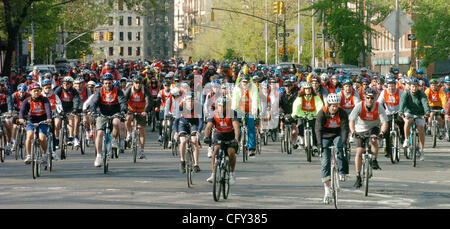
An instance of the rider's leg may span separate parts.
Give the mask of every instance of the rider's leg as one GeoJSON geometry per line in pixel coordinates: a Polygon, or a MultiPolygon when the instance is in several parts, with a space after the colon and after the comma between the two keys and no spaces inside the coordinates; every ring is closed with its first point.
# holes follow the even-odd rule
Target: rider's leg
{"type": "Polygon", "coordinates": [[[104,130],[97,130],[97,135],[95,143],[96,148],[97,152],[97,157],[101,156],[102,151],[103,137],[105,133],[104,130]]]}
{"type": "Polygon", "coordinates": [[[246,115],[246,120],[248,127],[248,143],[249,151],[250,151],[254,152],[256,149],[256,132],[255,119],[250,115],[246,115]]]}
{"type": "Polygon", "coordinates": [[[405,139],[408,139],[409,137],[409,130],[413,120],[411,119],[406,119],[405,117],[404,121],[405,121],[404,127],[405,139]]]}
{"type": "Polygon", "coordinates": [[[420,149],[424,149],[425,140],[425,136],[424,127],[423,125],[416,125],[418,131],[419,137],[419,141],[420,149]]]}
{"type": "Polygon", "coordinates": [[[54,119],[55,121],[55,134],[56,138],[59,138],[60,134],[60,132],[62,124],[62,120],[60,118],[56,118],[54,119]]]}
{"type": "Polygon", "coordinates": [[[236,153],[236,148],[231,147],[229,148],[228,149],[228,153],[230,165],[230,169],[232,173],[233,172],[235,171],[236,161],[236,156],[235,151],[236,153]]]}
{"type": "Polygon", "coordinates": [[[322,138],[323,155],[321,163],[321,174],[322,172],[321,178],[324,185],[324,189],[328,188],[330,184],[331,174],[331,149],[329,148],[333,143],[332,139],[322,138]]]}
{"type": "Polygon", "coordinates": [[[337,160],[338,170],[339,174],[343,174],[345,175],[349,174],[349,165],[348,161],[344,156],[343,146],[342,137],[340,136],[336,137],[335,137],[333,141],[333,144],[337,146],[337,160]]]}
{"type": "Polygon", "coordinates": [[[27,130],[27,134],[25,144],[26,149],[26,153],[27,155],[31,155],[31,147],[34,136],[34,131],[32,130],[27,130]]]}
{"type": "Polygon", "coordinates": [[[74,126],[73,130],[74,130],[73,134],[74,134],[73,136],[77,138],[78,138],[79,129],[80,125],[80,117],[78,115],[74,115],[74,126]]]}
{"type": "Polygon", "coordinates": [[[291,124],[292,128],[292,134],[291,139],[292,137],[292,143],[295,144],[297,143],[298,131],[296,123],[295,122],[291,124]]]}
{"type": "Polygon", "coordinates": [[[11,142],[12,130],[12,123],[8,121],[5,121],[4,124],[6,132],[4,133],[6,133],[6,137],[7,143],[10,143],[11,142]]]}
{"type": "Polygon", "coordinates": [[[185,160],[184,158],[186,150],[186,138],[185,136],[181,136],[179,137],[180,141],[180,151],[181,151],[180,156],[180,158],[181,156],[180,161],[184,162],[185,160]]]}
{"type": "Polygon", "coordinates": [[[41,132],[40,134],[39,132],[39,136],[40,144],[42,150],[42,154],[45,155],[48,145],[46,138],[46,134],[41,132]]]}
{"type": "Polygon", "coordinates": [[[199,147],[200,149],[198,142],[198,137],[196,136],[191,136],[191,141],[194,145],[193,155],[194,157],[194,166],[198,166],[199,164],[198,165],[199,160],[198,162],[199,154],[199,147]]]}
{"type": "Polygon", "coordinates": [[[74,135],[73,136],[74,128],[74,124],[73,115],[71,115],[67,117],[68,121],[68,133],[69,137],[73,137],[74,135]]]}
{"type": "Polygon", "coordinates": [[[137,127],[139,132],[140,138],[141,148],[143,151],[145,144],[145,127],[141,125],[138,125],[137,127]]]}
{"type": "Polygon", "coordinates": [[[120,119],[116,118],[114,118],[112,123],[113,125],[112,135],[114,139],[117,139],[120,131],[120,123],[121,125],[120,119]]]}

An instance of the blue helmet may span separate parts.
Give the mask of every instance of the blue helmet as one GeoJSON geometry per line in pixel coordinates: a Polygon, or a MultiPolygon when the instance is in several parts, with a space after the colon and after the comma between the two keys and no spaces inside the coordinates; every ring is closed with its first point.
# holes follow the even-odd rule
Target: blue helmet
{"type": "Polygon", "coordinates": [[[394,83],[395,84],[396,82],[395,78],[390,77],[390,79],[389,77],[386,81],[387,84],[394,83]]]}
{"type": "Polygon", "coordinates": [[[279,90],[280,93],[284,93],[285,92],[285,88],[284,87],[280,87],[279,90]]]}
{"type": "Polygon", "coordinates": [[[41,85],[42,87],[47,85],[51,85],[52,82],[50,81],[52,80],[46,79],[42,81],[41,85]]]}
{"type": "Polygon", "coordinates": [[[292,75],[290,78],[290,81],[295,82],[297,82],[298,78],[297,77],[292,75]]]}
{"type": "Polygon", "coordinates": [[[26,79],[27,77],[27,80],[32,79],[33,79],[33,76],[31,75],[27,75],[26,79]]]}
{"type": "Polygon", "coordinates": [[[103,76],[103,80],[113,80],[113,75],[109,73],[105,73],[103,76]]]}
{"type": "Polygon", "coordinates": [[[28,87],[26,85],[22,83],[22,84],[19,85],[17,89],[17,91],[25,92],[28,91],[28,87]]]}
{"type": "Polygon", "coordinates": [[[104,85],[101,83],[97,83],[95,86],[96,88],[101,87],[104,85]]]}
{"type": "Polygon", "coordinates": [[[415,72],[418,74],[424,74],[424,71],[421,69],[419,69],[415,72]]]}
{"type": "Polygon", "coordinates": [[[353,83],[351,79],[348,78],[344,79],[343,84],[343,85],[348,84],[352,85],[352,83],[353,83]]]}
{"type": "Polygon", "coordinates": [[[362,78],[361,82],[363,83],[366,82],[366,83],[370,83],[368,79],[366,78],[362,78]]]}
{"type": "Polygon", "coordinates": [[[398,74],[399,73],[399,69],[397,68],[393,68],[392,71],[393,74],[398,74]]]}
{"type": "Polygon", "coordinates": [[[113,86],[120,86],[120,81],[115,81],[113,84],[113,86]]]}
{"type": "Polygon", "coordinates": [[[416,78],[411,78],[409,82],[410,84],[414,84],[418,85],[419,84],[419,80],[416,78]]]}

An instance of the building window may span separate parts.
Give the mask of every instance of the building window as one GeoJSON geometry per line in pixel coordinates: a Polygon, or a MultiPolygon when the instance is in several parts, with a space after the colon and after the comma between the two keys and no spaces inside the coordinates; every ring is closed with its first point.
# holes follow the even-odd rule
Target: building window
{"type": "Polygon", "coordinates": [[[99,34],[99,39],[101,42],[104,38],[104,34],[105,33],[101,32],[99,34]]]}
{"type": "Polygon", "coordinates": [[[140,47],[137,47],[136,50],[136,56],[140,56],[140,47]]]}
{"type": "Polygon", "coordinates": [[[132,47],[128,47],[128,56],[131,56],[132,54],[132,47]]]}
{"type": "Polygon", "coordinates": [[[120,16],[119,19],[119,25],[122,26],[123,26],[123,16],[120,16]]]}
{"type": "Polygon", "coordinates": [[[113,48],[114,47],[109,47],[109,55],[112,56],[114,55],[113,48]]]}
{"type": "Polygon", "coordinates": [[[119,47],[119,55],[122,56],[124,55],[123,51],[123,47],[119,47]]]}
{"type": "Polygon", "coordinates": [[[122,41],[123,41],[124,36],[123,38],[123,32],[120,32],[119,35],[119,40],[122,41]]]}
{"type": "Polygon", "coordinates": [[[118,0],[118,8],[119,10],[123,10],[124,0],[118,0]]]}
{"type": "Polygon", "coordinates": [[[141,20],[140,22],[140,17],[138,17],[140,16],[136,17],[136,25],[138,25],[139,27],[141,20]]]}
{"type": "Polygon", "coordinates": [[[128,25],[131,26],[132,24],[132,17],[128,17],[128,25]]]}
{"type": "Polygon", "coordinates": [[[137,32],[136,35],[136,40],[139,41],[140,41],[140,32],[137,32]]]}
{"type": "Polygon", "coordinates": [[[128,40],[131,41],[132,39],[132,32],[128,32],[128,40]]]}

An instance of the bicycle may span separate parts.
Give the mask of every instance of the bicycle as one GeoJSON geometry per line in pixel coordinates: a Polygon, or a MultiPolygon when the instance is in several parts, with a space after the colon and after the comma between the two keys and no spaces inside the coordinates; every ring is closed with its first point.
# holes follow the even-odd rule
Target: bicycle
{"type": "Polygon", "coordinates": [[[310,125],[309,126],[309,121],[308,117],[312,116],[308,114],[306,117],[300,117],[300,121],[303,123],[304,129],[304,149],[307,156],[307,161],[310,162],[311,162],[311,158],[313,155],[314,154],[313,149],[313,131],[310,125]]]}
{"type": "Polygon", "coordinates": [[[281,137],[281,151],[282,153],[286,152],[287,154],[291,154],[292,152],[292,144],[291,139],[292,127],[288,117],[284,116],[281,116],[280,119],[283,119],[284,127],[284,135],[282,139],[281,137]]]}
{"type": "Polygon", "coordinates": [[[390,141],[391,145],[391,153],[390,160],[391,158],[391,163],[394,164],[400,161],[400,130],[398,126],[395,121],[397,118],[397,113],[394,114],[390,115],[389,116],[389,117],[391,121],[391,125],[390,130],[391,128],[390,135],[390,139],[387,139],[390,141]]]}
{"type": "Polygon", "coordinates": [[[442,111],[440,110],[431,110],[434,114],[431,125],[431,129],[432,143],[432,148],[434,148],[436,147],[436,143],[437,139],[440,134],[439,124],[437,118],[436,118],[437,116],[442,114],[442,111]]]}
{"type": "Polygon", "coordinates": [[[446,139],[449,143],[450,141],[450,121],[446,120],[445,121],[445,127],[446,139]]]}
{"type": "Polygon", "coordinates": [[[68,129],[67,125],[68,125],[67,115],[66,113],[62,113],[60,114],[62,122],[61,134],[61,138],[60,142],[61,146],[60,147],[61,151],[60,156],[61,160],[63,160],[67,159],[68,150],[68,146],[70,145],[67,144],[68,138],[68,129]]]}
{"type": "Polygon", "coordinates": [[[107,116],[100,114],[97,116],[107,119],[105,133],[102,140],[102,157],[104,168],[104,174],[108,173],[109,167],[109,159],[111,158],[112,150],[111,144],[112,136],[112,122],[114,118],[122,117],[122,115],[120,114],[115,114],[111,116],[107,116]]]}
{"type": "Polygon", "coordinates": [[[137,128],[137,124],[138,125],[136,116],[141,114],[137,113],[133,113],[135,112],[131,113],[134,117],[133,121],[134,123],[132,134],[131,142],[131,146],[133,157],[133,163],[136,163],[137,154],[140,147],[140,141],[139,132],[137,128]]]}
{"type": "Polygon", "coordinates": [[[255,141],[256,145],[256,154],[259,154],[260,155],[262,150],[261,141],[260,128],[258,123],[255,119],[256,126],[255,124],[256,133],[256,137],[255,141]]]}
{"type": "MultiPolygon", "coordinates": [[[[80,145],[79,147],[82,155],[84,155],[86,151],[87,141],[85,134],[86,132],[86,128],[82,120],[80,123],[80,145]]],[[[85,116],[86,115],[85,113],[81,113],[80,116],[81,117],[85,116]]]]}
{"type": "Polygon", "coordinates": [[[240,137],[240,146],[239,150],[242,152],[243,160],[244,164],[247,160],[248,162],[248,133],[245,117],[243,117],[242,120],[240,127],[241,132],[240,137]]]}
{"type": "Polygon", "coordinates": [[[14,148],[15,154],[15,159],[18,160],[20,154],[20,157],[23,161],[24,157],[24,153],[25,139],[25,134],[26,134],[24,125],[20,123],[17,123],[18,127],[17,131],[15,149],[14,148]]]}
{"type": "Polygon", "coordinates": [[[338,193],[340,190],[340,181],[338,172],[337,157],[337,147],[333,145],[333,146],[328,147],[331,149],[331,174],[330,189],[332,196],[335,208],[338,209],[338,193]]]}
{"type": "Polygon", "coordinates": [[[170,148],[168,146],[169,141],[171,137],[172,120],[172,116],[167,116],[163,122],[162,135],[162,140],[161,144],[163,148],[164,149],[162,150],[170,148]]]}
{"type": "Polygon", "coordinates": [[[410,143],[410,147],[408,149],[407,147],[407,152],[405,156],[409,159],[412,159],[413,161],[412,165],[414,166],[412,167],[416,167],[416,163],[417,155],[419,154],[418,139],[418,134],[416,126],[416,121],[419,117],[420,116],[413,115],[412,124],[411,122],[409,139],[410,143]]]}
{"type": "Polygon", "coordinates": [[[5,116],[1,116],[0,119],[0,162],[3,163],[5,159],[6,155],[6,135],[3,128],[4,127],[3,123],[5,120],[5,116]]]}
{"type": "Polygon", "coordinates": [[[47,142],[47,149],[46,154],[47,160],[47,164],[44,168],[44,170],[48,170],[51,172],[53,168],[53,149],[54,145],[53,140],[53,136],[52,132],[53,132],[51,127],[49,127],[49,131],[47,131],[47,136],[46,134],[47,142]]]}
{"type": "Polygon", "coordinates": [[[230,188],[229,182],[230,176],[230,164],[227,150],[229,145],[233,143],[233,141],[226,141],[216,140],[220,147],[219,153],[216,155],[214,171],[213,192],[213,197],[215,201],[219,201],[221,193],[223,194],[223,199],[227,199],[229,194],[230,188]]]}
{"type": "Polygon", "coordinates": [[[192,141],[191,143],[191,138],[192,136],[196,136],[196,132],[193,132],[189,135],[186,133],[184,133],[180,136],[184,136],[188,135],[189,137],[187,137],[186,148],[185,160],[187,179],[187,183],[189,188],[193,185],[192,178],[194,167],[194,166],[193,145],[192,141]]]}
{"type": "Polygon", "coordinates": [[[45,124],[49,124],[45,121],[42,121],[38,123],[31,123],[29,124],[33,124],[34,130],[34,138],[32,141],[32,151],[31,155],[32,163],[32,175],[33,179],[35,179],[41,175],[41,167],[43,163],[44,162],[42,158],[41,147],[39,137],[39,133],[37,130],[39,126],[45,124]]]}
{"type": "Polygon", "coordinates": [[[361,169],[363,173],[362,174],[362,179],[365,184],[365,196],[368,196],[369,184],[369,180],[372,176],[373,175],[373,171],[372,162],[374,158],[371,149],[370,142],[373,138],[373,140],[378,140],[378,137],[372,137],[372,136],[368,134],[362,135],[358,135],[357,133],[356,137],[361,139],[362,143],[365,147],[365,151],[362,155],[362,167],[361,169]]]}

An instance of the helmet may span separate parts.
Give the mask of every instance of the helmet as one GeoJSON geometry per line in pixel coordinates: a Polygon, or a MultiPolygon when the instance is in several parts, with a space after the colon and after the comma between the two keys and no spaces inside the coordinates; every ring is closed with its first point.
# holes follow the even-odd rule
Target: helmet
{"type": "Polygon", "coordinates": [[[361,81],[361,83],[370,83],[368,79],[366,78],[362,78],[361,81]]]}
{"type": "Polygon", "coordinates": [[[158,78],[165,78],[166,74],[165,72],[162,72],[158,74],[158,78]]]}
{"type": "Polygon", "coordinates": [[[384,84],[385,80],[384,77],[378,77],[376,80],[377,84],[378,83],[384,84]]]}
{"type": "Polygon", "coordinates": [[[19,85],[17,89],[17,91],[19,91],[20,93],[20,91],[24,92],[28,90],[28,87],[24,84],[23,83],[19,85]]]}
{"type": "Polygon", "coordinates": [[[331,79],[339,79],[339,76],[335,74],[334,73],[331,77],[331,79]]]}
{"type": "Polygon", "coordinates": [[[419,69],[415,72],[418,74],[424,74],[424,71],[421,69],[419,69]]]}
{"type": "Polygon", "coordinates": [[[122,82],[123,81],[127,81],[127,78],[125,77],[123,77],[119,80],[122,82]]]}
{"type": "Polygon", "coordinates": [[[53,75],[50,73],[45,73],[44,77],[51,77],[53,75]]]}
{"type": "Polygon", "coordinates": [[[133,78],[133,82],[142,82],[143,78],[140,76],[135,77],[133,78]]]}
{"type": "Polygon", "coordinates": [[[327,73],[323,73],[320,77],[322,81],[326,82],[326,80],[327,82],[329,77],[327,73]]]}
{"type": "Polygon", "coordinates": [[[171,89],[170,93],[174,96],[179,96],[181,93],[180,89],[177,87],[173,87],[175,88],[171,89]]]}
{"type": "Polygon", "coordinates": [[[311,78],[311,82],[315,81],[319,81],[319,78],[316,76],[312,76],[311,78]]]}
{"type": "Polygon", "coordinates": [[[297,77],[292,75],[290,78],[290,81],[295,82],[297,82],[298,78],[297,77]]]}
{"type": "Polygon", "coordinates": [[[243,74],[241,80],[241,81],[246,82],[247,82],[251,79],[250,78],[248,74],[243,74]]]}
{"type": "Polygon", "coordinates": [[[46,79],[42,81],[41,86],[51,85],[52,82],[50,81],[52,80],[46,79]]]}
{"type": "Polygon", "coordinates": [[[98,88],[103,86],[103,84],[101,83],[97,83],[95,86],[95,88],[98,88]]]}
{"type": "Polygon", "coordinates": [[[370,88],[368,88],[364,91],[364,95],[366,96],[370,96],[375,97],[376,93],[374,89],[369,87],[370,88]]]}
{"type": "Polygon", "coordinates": [[[88,84],[88,86],[91,85],[95,86],[97,84],[93,81],[89,81],[88,84]]]}
{"type": "Polygon", "coordinates": [[[343,85],[349,84],[352,85],[352,83],[353,83],[351,79],[347,78],[343,81],[343,85]]]}
{"type": "Polygon", "coordinates": [[[118,80],[114,82],[113,85],[114,86],[115,86],[119,87],[120,85],[120,80],[119,82],[118,80]]]}
{"type": "Polygon", "coordinates": [[[194,69],[190,66],[186,66],[188,67],[185,67],[185,71],[191,71],[194,69]]]}
{"type": "Polygon", "coordinates": [[[41,89],[41,86],[39,84],[35,83],[34,83],[30,85],[29,89],[32,90],[37,89],[41,89]]]}
{"type": "Polygon", "coordinates": [[[450,83],[450,76],[445,76],[444,82],[446,83],[450,83]]]}
{"type": "Polygon", "coordinates": [[[411,78],[409,82],[411,84],[419,85],[417,84],[419,84],[419,80],[416,78],[411,78]]]}
{"type": "Polygon", "coordinates": [[[386,81],[387,84],[394,83],[395,84],[396,82],[395,78],[390,77],[390,79],[389,77],[386,81]]]}
{"type": "Polygon", "coordinates": [[[105,73],[103,76],[103,80],[113,80],[113,75],[109,73],[105,73]]]}
{"type": "Polygon", "coordinates": [[[327,99],[328,104],[340,104],[340,96],[339,98],[336,94],[332,93],[330,94],[328,94],[327,99]]]}
{"type": "Polygon", "coordinates": [[[428,82],[431,84],[436,84],[439,82],[435,79],[432,79],[428,82]]]}
{"type": "Polygon", "coordinates": [[[363,71],[367,72],[367,68],[363,67],[362,69],[361,67],[361,71],[363,71]]]}
{"type": "Polygon", "coordinates": [[[79,77],[73,82],[76,84],[82,83],[85,81],[80,77],[79,77]]]}
{"type": "Polygon", "coordinates": [[[399,69],[397,68],[393,68],[392,71],[393,74],[398,74],[399,73],[399,69]]]}
{"type": "Polygon", "coordinates": [[[73,81],[74,81],[72,77],[68,76],[67,76],[63,78],[63,82],[68,82],[73,83],[73,81]]]}
{"type": "Polygon", "coordinates": [[[252,78],[254,82],[258,82],[261,78],[260,76],[256,74],[256,76],[255,74],[252,78]]]}
{"type": "Polygon", "coordinates": [[[288,80],[289,81],[284,81],[283,84],[284,87],[289,87],[293,85],[292,82],[288,80]]]}
{"type": "Polygon", "coordinates": [[[311,83],[305,82],[303,82],[301,87],[304,88],[311,88],[312,87],[311,83]]]}
{"type": "Polygon", "coordinates": [[[26,79],[27,77],[27,80],[33,79],[33,76],[31,75],[27,75],[26,79]]]}

